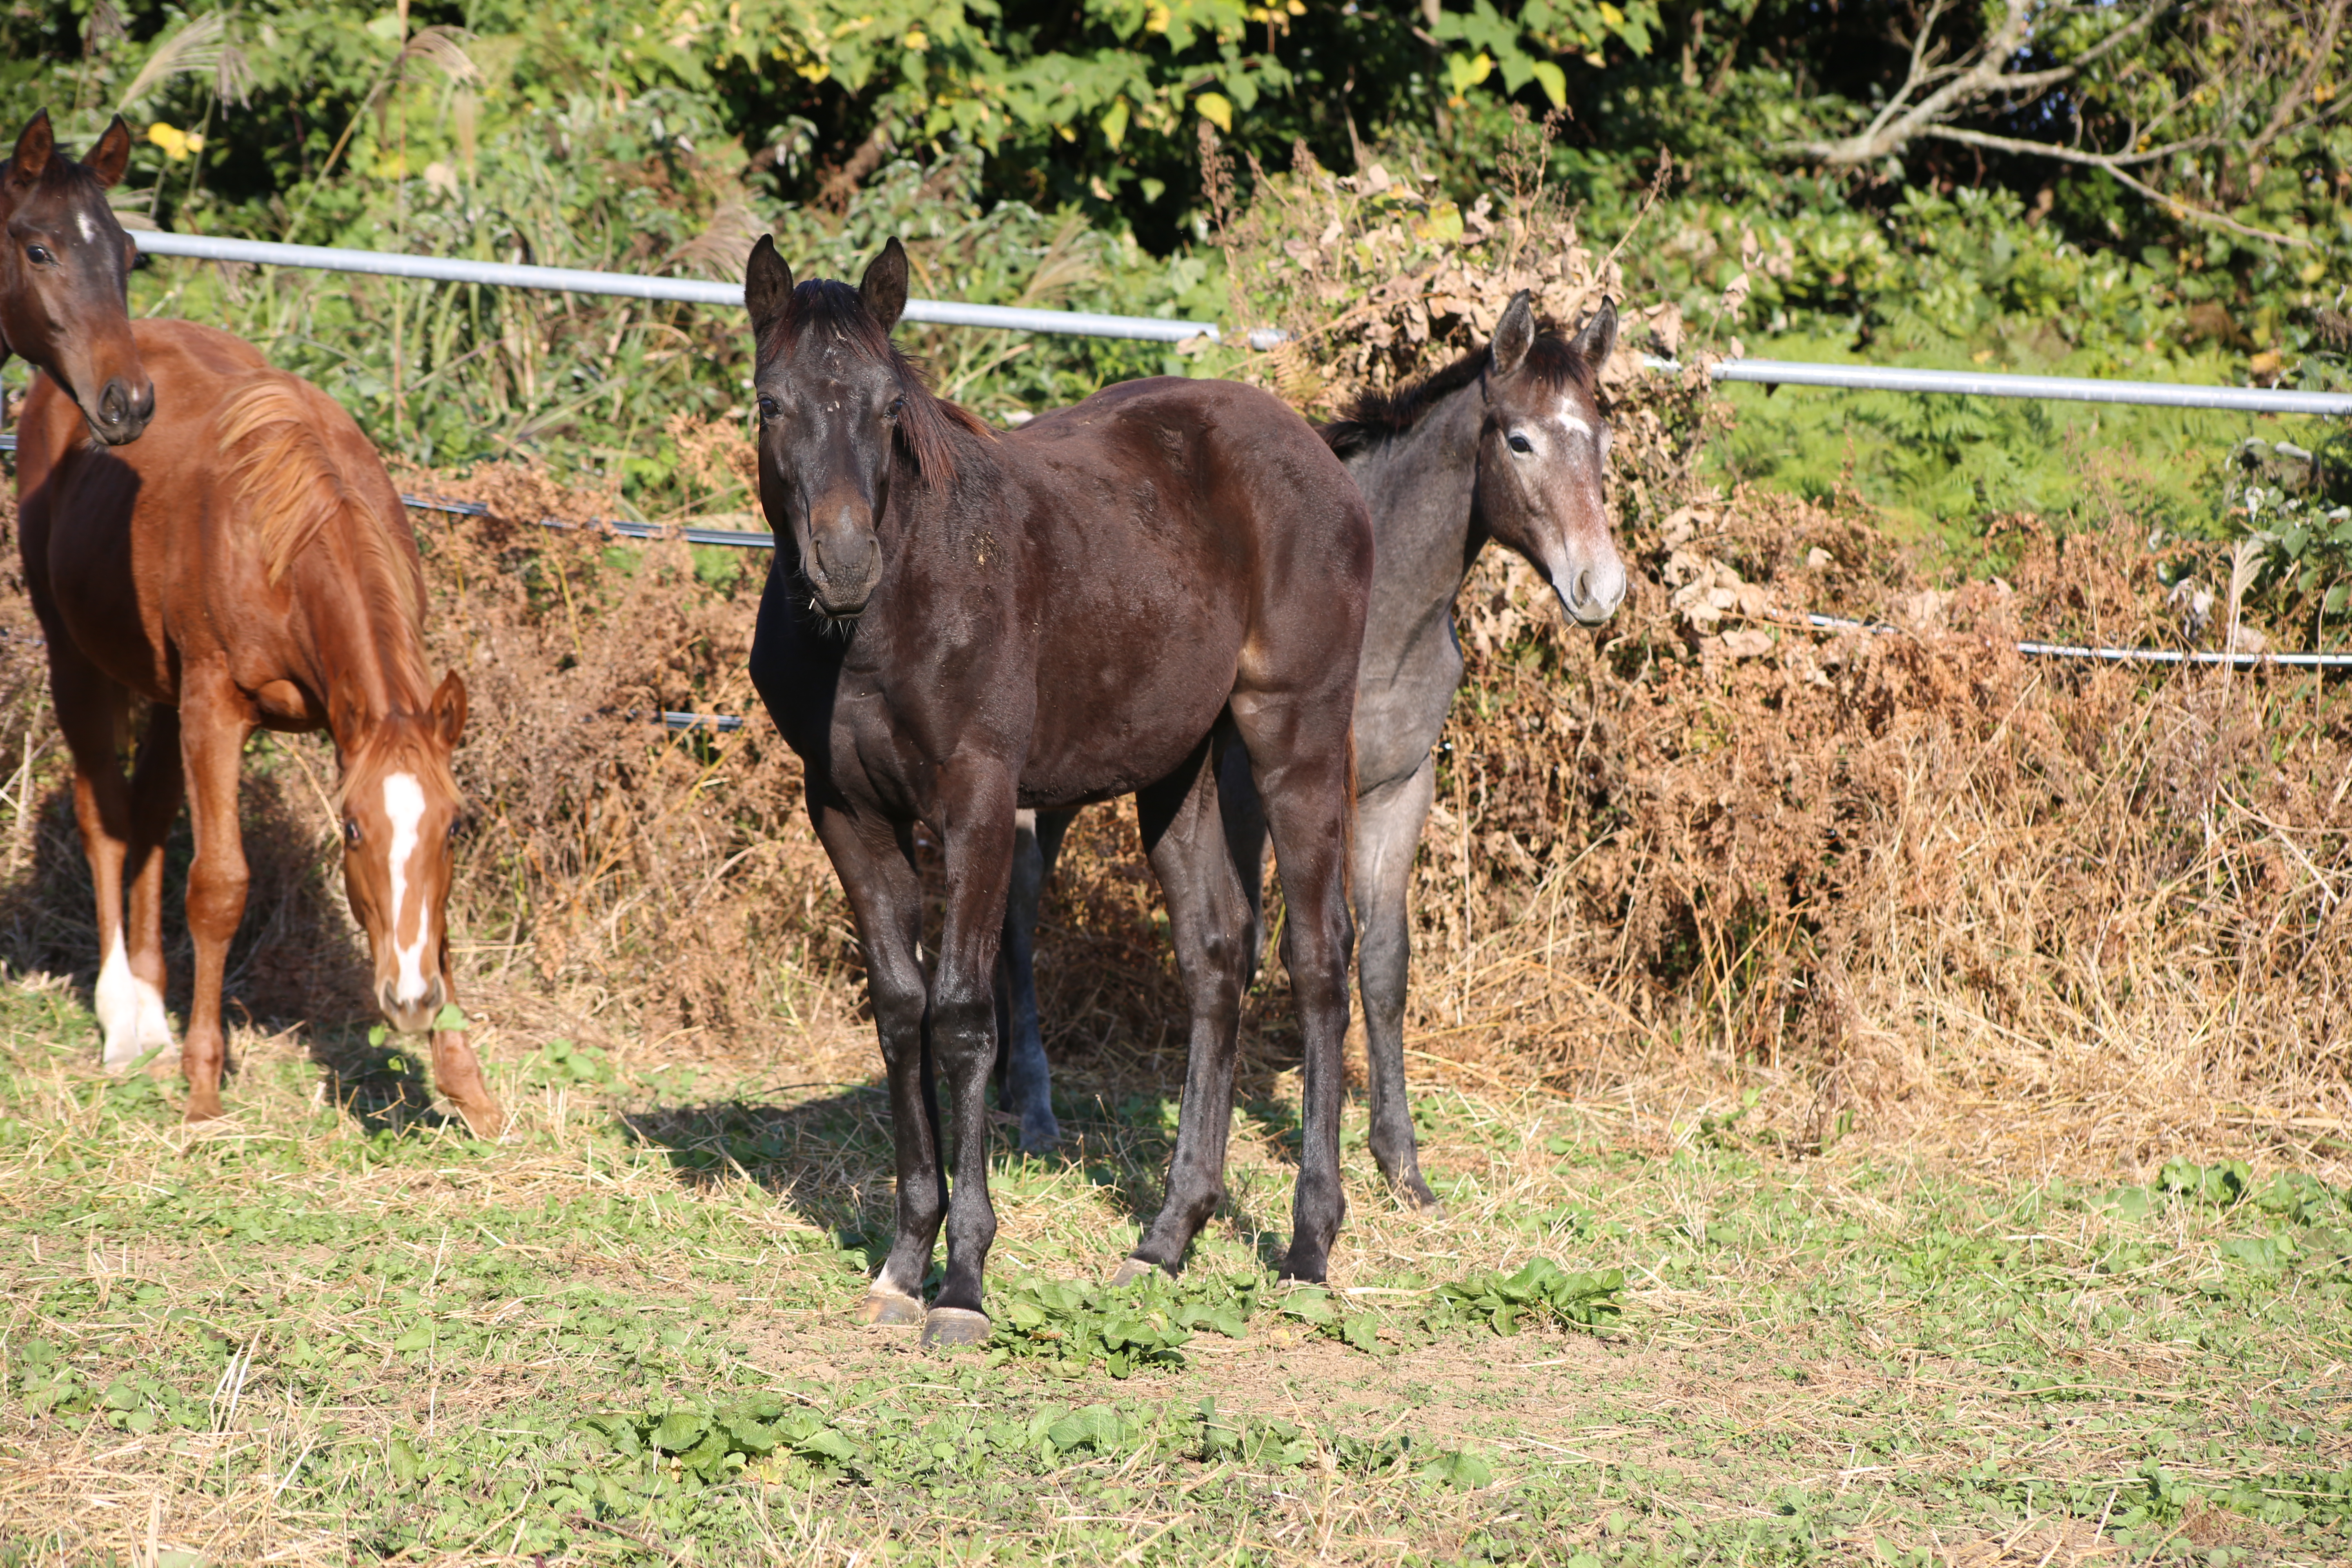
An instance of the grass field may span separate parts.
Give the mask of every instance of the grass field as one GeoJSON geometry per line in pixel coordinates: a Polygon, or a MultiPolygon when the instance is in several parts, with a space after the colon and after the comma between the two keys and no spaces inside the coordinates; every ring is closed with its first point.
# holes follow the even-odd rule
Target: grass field
{"type": "Polygon", "coordinates": [[[86,999],[61,981],[16,978],[1,994],[0,1098],[0,1563],[21,1564],[430,1562],[1517,1563],[2315,1563],[2352,1559],[2352,1202],[2340,1164],[2274,1171],[2189,1162],[2097,1177],[1979,1168],[1851,1139],[1822,1152],[1787,1147],[1752,1100],[1581,1103],[1423,1086],[1418,1110],[1445,1219],[1410,1215],[1381,1196],[1350,1116],[1350,1214],[1328,1290],[1275,1288],[1263,1269],[1287,1225],[1290,1078],[1245,1075],[1233,1195],[1181,1286],[1116,1300],[1097,1289],[1154,1194],[1175,1110],[1147,1063],[1118,1080],[1065,1075],[1066,1157],[998,1160],[993,1347],[940,1356],[848,1319],[887,1220],[887,1138],[859,1028],[822,1021],[751,1060],[666,1061],[557,1045],[492,1021],[479,1035],[514,1121],[502,1143],[473,1142],[425,1110],[406,1063],[352,1042],[247,1037],[226,1123],[195,1134],[179,1124],[175,1079],[101,1077],[86,999]]]}

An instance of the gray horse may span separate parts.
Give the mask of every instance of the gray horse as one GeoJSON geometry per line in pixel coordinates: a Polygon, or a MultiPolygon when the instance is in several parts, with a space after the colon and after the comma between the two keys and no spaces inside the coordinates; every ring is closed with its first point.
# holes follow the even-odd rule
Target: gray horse
{"type": "MultiPolygon", "coordinates": [[[[1351,877],[1371,1086],[1370,1147],[1381,1171],[1405,1199],[1425,1209],[1438,1205],[1421,1173],[1405,1089],[1402,1027],[1411,953],[1407,899],[1412,859],[1434,793],[1433,751],[1465,668],[1453,622],[1454,599],[1489,538],[1520,553],[1543,575],[1572,620],[1591,627],[1606,622],[1624,597],[1627,578],[1611,535],[1603,489],[1611,434],[1596,402],[1596,376],[1615,345],[1616,310],[1607,300],[1572,339],[1538,326],[1524,290],[1507,308],[1491,343],[1394,395],[1368,395],[1321,433],[1354,477],[1371,510],[1376,542],[1375,576],[1360,664],[1354,735],[1357,795],[1351,877]]],[[[997,992],[1004,1102],[1019,1115],[1024,1150],[1049,1149],[1059,1138],[1038,1024],[1033,963],[1038,902],[1074,812],[1021,813],[997,992]]],[[[1218,784],[1225,832],[1252,908],[1251,961],[1263,950],[1262,868],[1265,833],[1245,753],[1236,744],[1227,749],[1218,784]]]]}

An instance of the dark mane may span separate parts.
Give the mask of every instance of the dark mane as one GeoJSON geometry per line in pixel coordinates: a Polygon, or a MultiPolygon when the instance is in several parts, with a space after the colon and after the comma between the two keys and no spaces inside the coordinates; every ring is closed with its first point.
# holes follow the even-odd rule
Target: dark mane
{"type": "Polygon", "coordinates": [[[943,489],[954,486],[957,464],[952,436],[959,430],[985,441],[995,435],[979,416],[931,392],[922,363],[897,348],[854,287],[835,279],[814,279],[798,284],[768,341],[759,346],[762,361],[782,353],[809,331],[830,331],[846,341],[863,357],[892,370],[907,403],[897,426],[898,437],[926,483],[943,489]]]}
{"type": "MultiPolygon", "coordinates": [[[[1488,366],[1490,346],[1480,346],[1437,371],[1391,392],[1367,391],[1357,395],[1339,419],[1320,427],[1319,433],[1334,453],[1343,458],[1387,442],[1409,430],[1446,396],[1480,380],[1488,366]]],[[[1562,391],[1573,386],[1592,392],[1594,370],[1553,321],[1541,321],[1519,372],[1547,390],[1562,391]]]]}

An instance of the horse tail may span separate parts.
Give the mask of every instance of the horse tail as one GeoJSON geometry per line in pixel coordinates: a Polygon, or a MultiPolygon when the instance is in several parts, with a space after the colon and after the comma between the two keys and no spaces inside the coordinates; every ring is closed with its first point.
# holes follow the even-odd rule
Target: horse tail
{"type": "Polygon", "coordinates": [[[405,532],[405,516],[384,514],[390,488],[379,467],[373,476],[351,472],[330,437],[338,422],[359,436],[347,413],[310,384],[278,370],[255,372],[228,395],[215,421],[227,492],[237,511],[257,532],[268,580],[275,587],[319,541],[339,532],[347,542],[371,604],[408,629],[422,630],[423,596],[420,564],[396,542],[405,532]]]}

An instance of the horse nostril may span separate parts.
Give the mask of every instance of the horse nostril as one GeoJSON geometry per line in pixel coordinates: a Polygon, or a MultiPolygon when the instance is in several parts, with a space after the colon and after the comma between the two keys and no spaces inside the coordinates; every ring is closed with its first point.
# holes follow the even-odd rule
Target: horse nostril
{"type": "Polygon", "coordinates": [[[1572,604],[1580,607],[1591,603],[1593,596],[1591,590],[1591,571],[1588,568],[1577,571],[1573,575],[1570,585],[1570,599],[1572,604]]]}

